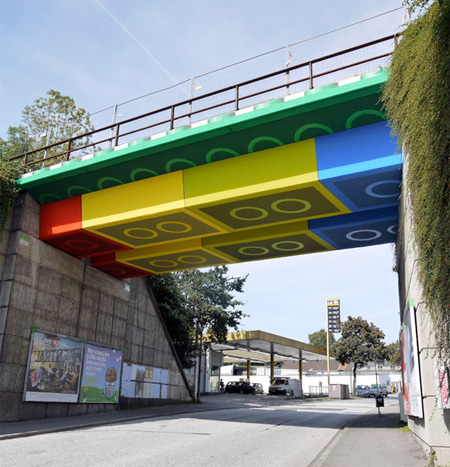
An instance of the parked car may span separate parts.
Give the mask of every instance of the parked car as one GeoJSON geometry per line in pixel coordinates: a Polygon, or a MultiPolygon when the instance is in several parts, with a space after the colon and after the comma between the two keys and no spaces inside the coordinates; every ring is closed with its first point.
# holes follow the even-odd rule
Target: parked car
{"type": "Polygon", "coordinates": [[[249,382],[245,381],[231,381],[229,382],[228,382],[225,388],[225,392],[228,393],[253,394],[257,393],[255,389],[249,382]]]}
{"type": "Polygon", "coordinates": [[[255,393],[258,394],[264,394],[264,392],[263,387],[261,383],[254,383],[253,386],[255,389],[255,393]]]}
{"type": "Polygon", "coordinates": [[[370,397],[370,387],[366,385],[358,385],[357,387],[356,385],[356,390],[355,392],[357,397],[370,397]]]}
{"type": "Polygon", "coordinates": [[[387,397],[388,395],[387,385],[378,384],[378,386],[375,384],[371,384],[369,392],[371,394],[369,395],[374,397],[379,394],[383,396],[383,397],[387,397]]]}

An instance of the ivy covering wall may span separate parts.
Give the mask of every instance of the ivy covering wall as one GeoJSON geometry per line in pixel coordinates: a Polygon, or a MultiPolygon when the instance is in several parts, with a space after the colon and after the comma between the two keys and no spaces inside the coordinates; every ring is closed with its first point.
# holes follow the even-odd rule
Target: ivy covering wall
{"type": "MultiPolygon", "coordinates": [[[[407,191],[403,196],[409,196],[412,208],[413,234],[417,250],[419,279],[423,288],[423,296],[433,321],[440,359],[450,362],[450,137],[450,0],[433,1],[428,9],[408,26],[393,56],[389,78],[382,97],[388,117],[392,123],[393,130],[398,136],[401,144],[405,146],[406,182],[407,191]]],[[[424,1],[411,1],[412,9],[431,3],[424,1]]]]}
{"type": "Polygon", "coordinates": [[[9,213],[11,207],[14,200],[18,193],[18,190],[16,184],[16,177],[20,173],[16,162],[9,161],[2,157],[0,157],[0,240],[2,239],[5,226],[9,213]]]}

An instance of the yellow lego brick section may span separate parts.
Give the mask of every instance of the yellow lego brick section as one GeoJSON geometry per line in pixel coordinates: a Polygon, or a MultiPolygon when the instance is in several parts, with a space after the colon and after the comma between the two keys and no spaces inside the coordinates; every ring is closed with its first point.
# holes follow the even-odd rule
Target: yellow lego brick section
{"type": "Polygon", "coordinates": [[[222,233],[223,229],[184,208],[184,193],[182,172],[179,171],[87,194],[82,196],[82,225],[84,229],[133,248],[139,248],[161,243],[173,242],[185,238],[192,238],[222,233]]]}
{"type": "Polygon", "coordinates": [[[193,269],[228,264],[233,261],[218,253],[210,251],[203,247],[201,239],[189,239],[170,244],[163,245],[159,245],[116,253],[116,261],[143,269],[156,274],[180,270],[193,269]]]}
{"type": "Polygon", "coordinates": [[[137,220],[149,217],[162,212],[167,213],[177,211],[184,208],[183,195],[183,180],[181,172],[172,173],[146,179],[82,195],[82,227],[88,230],[107,225],[121,224],[126,219],[132,219],[137,220]]]}
{"type": "Polygon", "coordinates": [[[224,234],[208,238],[204,238],[202,241],[204,248],[222,256],[227,257],[234,262],[242,262],[317,252],[333,250],[333,247],[316,235],[308,230],[308,225],[307,221],[300,221],[291,223],[224,234]]]}
{"type": "Polygon", "coordinates": [[[314,138],[300,142],[291,144],[209,164],[184,171],[186,207],[197,207],[223,201],[229,198],[244,198],[253,197],[255,193],[285,190],[287,186],[299,185],[318,181],[318,173],[314,138]]]}
{"type": "Polygon", "coordinates": [[[221,161],[184,171],[185,193],[186,207],[230,231],[234,231],[341,214],[351,211],[322,185],[318,179],[315,143],[314,138],[304,141],[221,161]]]}

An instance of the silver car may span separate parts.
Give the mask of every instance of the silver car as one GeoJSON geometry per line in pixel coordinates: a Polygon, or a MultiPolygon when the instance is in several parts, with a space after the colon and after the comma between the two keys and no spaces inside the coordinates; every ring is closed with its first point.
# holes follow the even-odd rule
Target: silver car
{"type": "Polygon", "coordinates": [[[370,387],[370,396],[372,396],[374,397],[379,394],[383,396],[383,397],[387,397],[388,396],[388,392],[387,387],[386,385],[377,384],[379,385],[373,384],[370,387]]]}
{"type": "Polygon", "coordinates": [[[366,397],[364,398],[370,397],[370,387],[366,385],[358,385],[357,387],[356,385],[356,390],[355,392],[357,397],[366,397]]]}

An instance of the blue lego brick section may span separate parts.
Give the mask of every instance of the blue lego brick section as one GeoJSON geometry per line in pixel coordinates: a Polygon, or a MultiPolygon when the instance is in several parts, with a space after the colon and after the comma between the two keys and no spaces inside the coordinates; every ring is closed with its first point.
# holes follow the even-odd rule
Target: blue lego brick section
{"type": "Polygon", "coordinates": [[[376,245],[381,244],[395,242],[397,237],[398,211],[398,207],[389,207],[387,208],[377,209],[354,213],[338,216],[312,220],[309,221],[309,230],[328,243],[337,249],[342,249],[376,245]]]}
{"type": "Polygon", "coordinates": [[[319,181],[353,211],[394,206],[398,204],[402,174],[402,156],[398,148],[396,139],[390,135],[390,130],[384,121],[316,138],[316,149],[319,181]]]}

